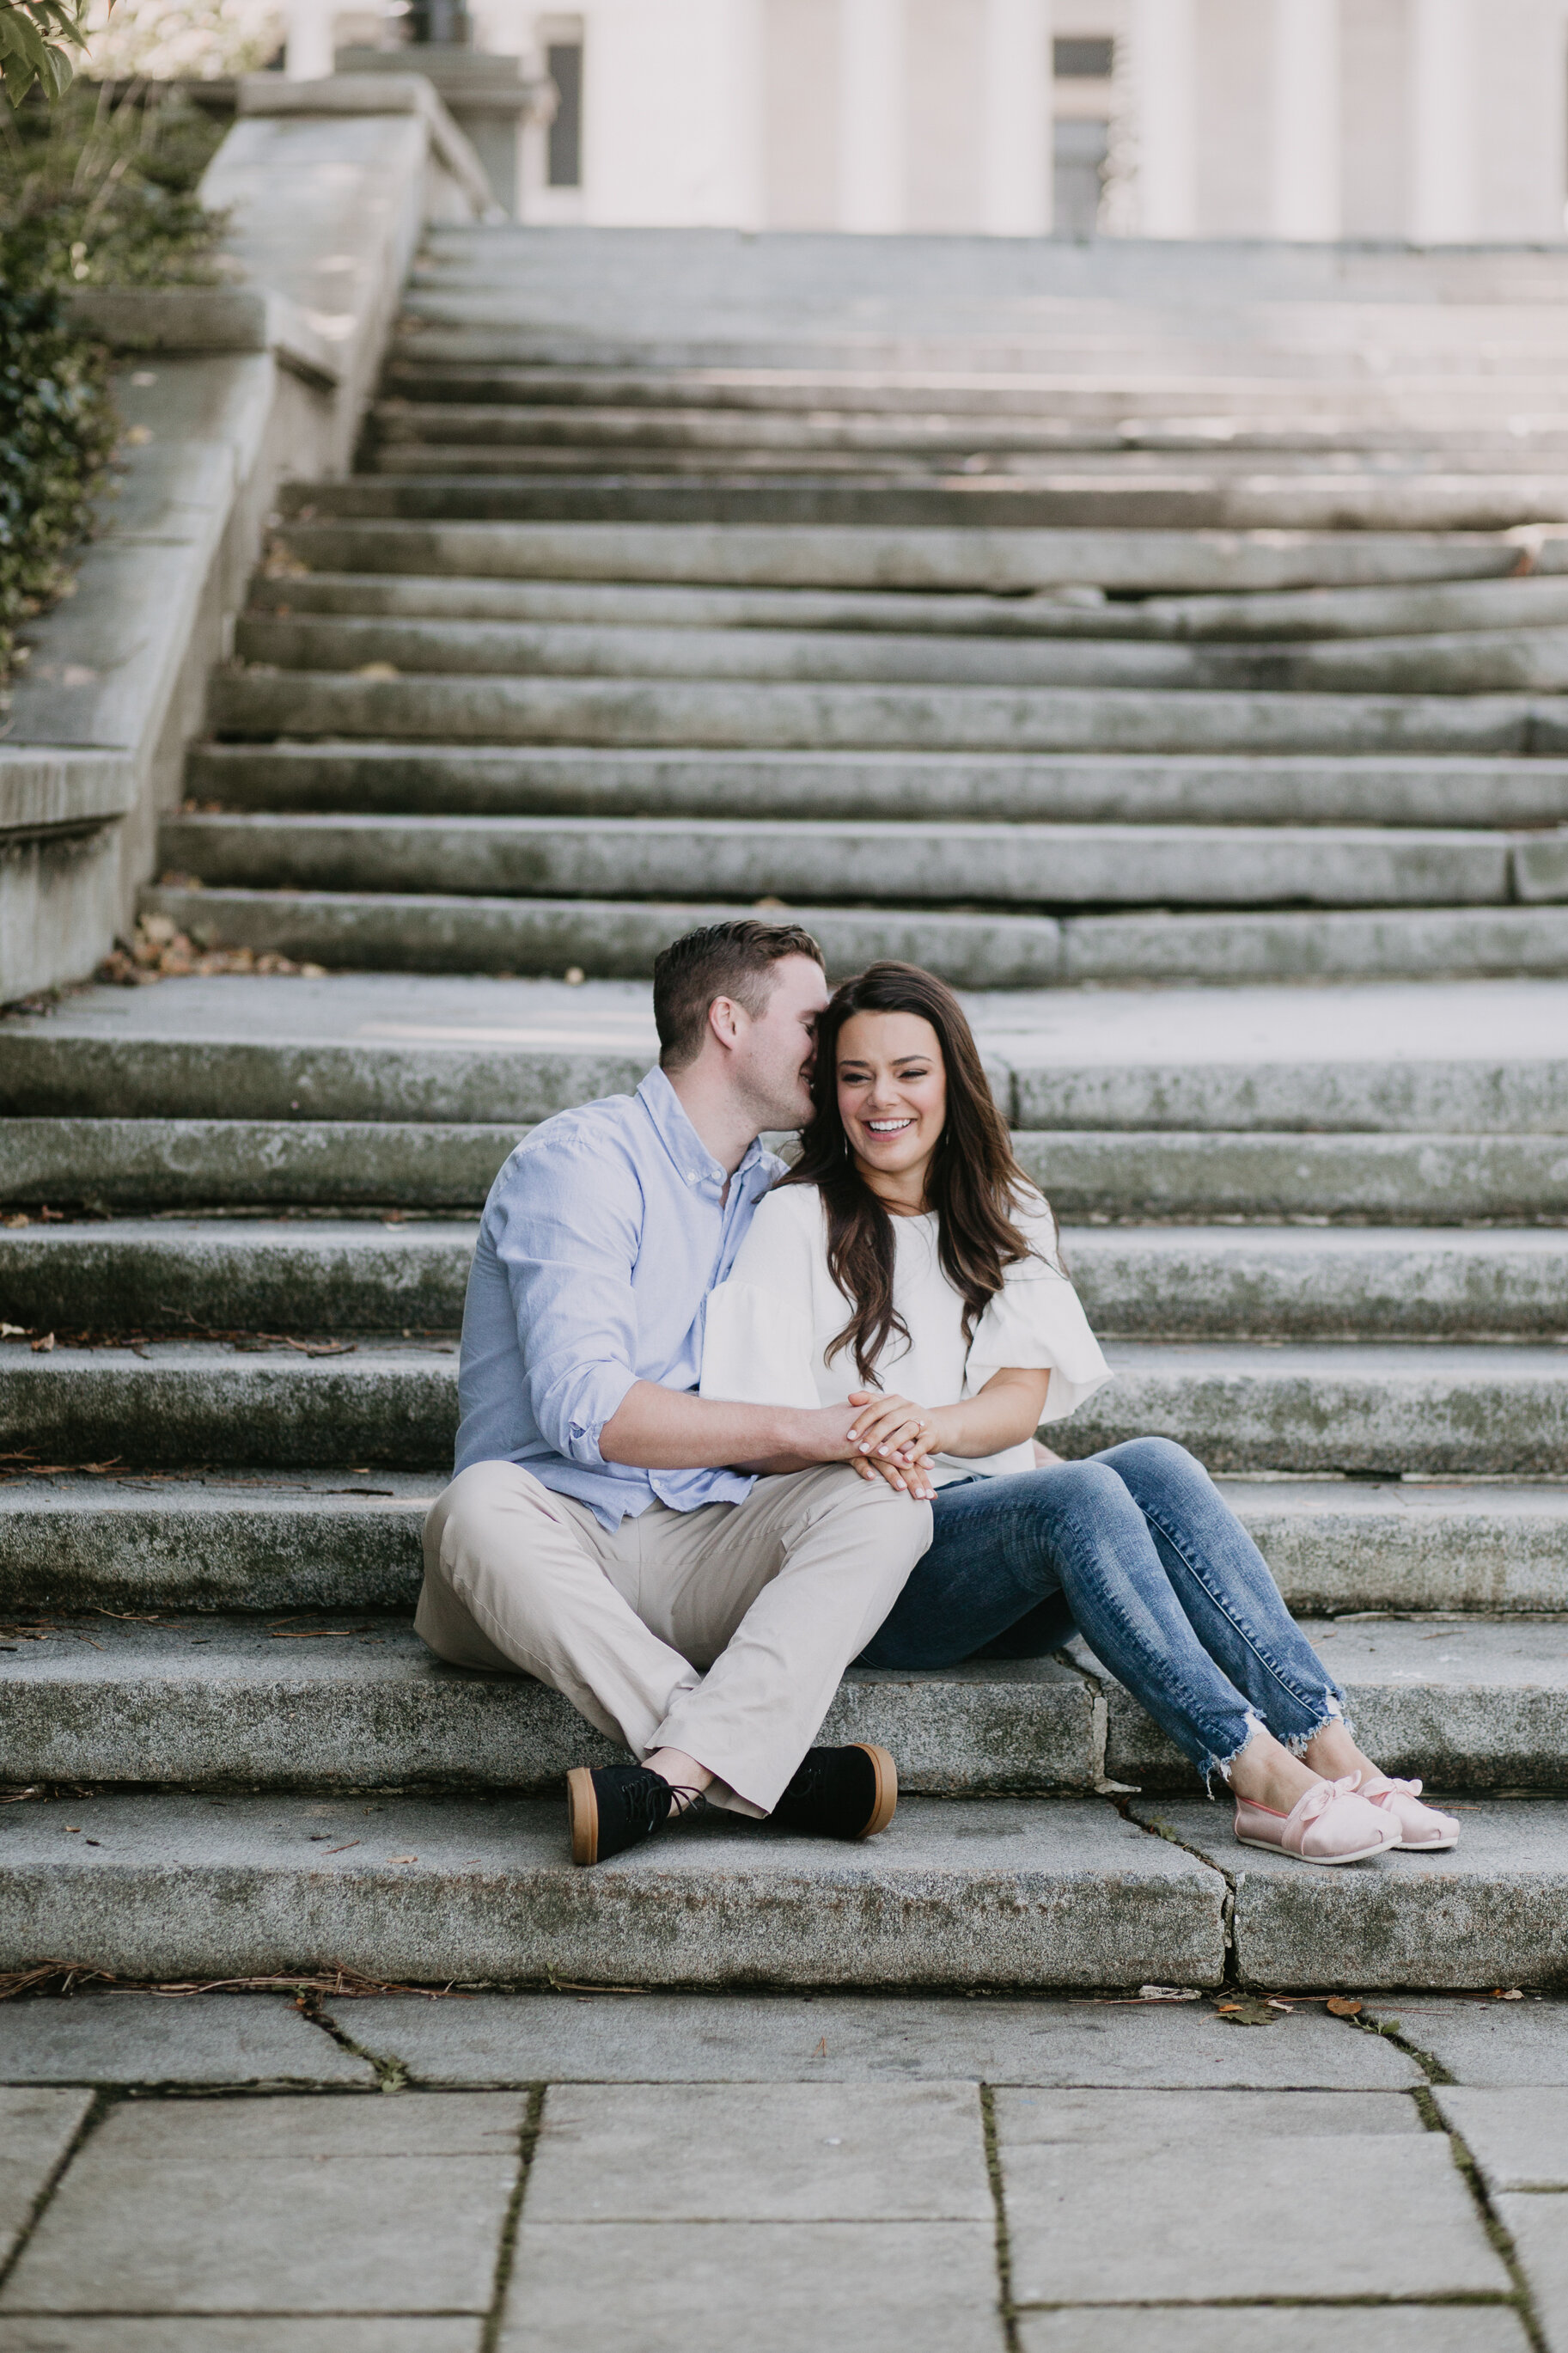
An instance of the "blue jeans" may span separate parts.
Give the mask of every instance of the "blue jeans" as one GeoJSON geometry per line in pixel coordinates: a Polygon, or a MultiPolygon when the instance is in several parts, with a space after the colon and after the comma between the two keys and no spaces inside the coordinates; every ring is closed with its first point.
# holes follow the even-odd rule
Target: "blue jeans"
{"type": "Polygon", "coordinates": [[[1223,1773],[1261,1723],[1296,1755],[1328,1721],[1343,1716],[1343,1695],[1294,1622],[1263,1557],[1202,1466],[1177,1443],[1145,1436],[1086,1460],[1002,1477],[973,1479],[938,1489],[934,1538],[858,1665],[931,1671],[979,1655],[1013,1659],[1037,1657],[1060,1645],[1076,1627],[1100,1658],[1206,1778],[1223,1773]]]}

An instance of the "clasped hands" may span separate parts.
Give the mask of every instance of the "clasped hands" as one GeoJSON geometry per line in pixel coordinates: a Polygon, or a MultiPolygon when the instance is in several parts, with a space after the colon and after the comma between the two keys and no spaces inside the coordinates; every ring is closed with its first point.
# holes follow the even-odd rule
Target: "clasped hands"
{"type": "Polygon", "coordinates": [[[870,1390],[851,1391],[848,1401],[856,1415],[847,1433],[852,1468],[865,1480],[880,1479],[915,1501],[931,1501],[937,1491],[931,1474],[934,1455],[943,1450],[944,1409],[926,1409],[900,1396],[870,1390]]]}

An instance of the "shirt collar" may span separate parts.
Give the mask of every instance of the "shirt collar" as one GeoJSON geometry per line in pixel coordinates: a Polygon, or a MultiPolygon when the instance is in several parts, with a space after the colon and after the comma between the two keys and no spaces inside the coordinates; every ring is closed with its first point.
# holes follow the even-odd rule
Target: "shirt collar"
{"type": "MultiPolygon", "coordinates": [[[[637,1092],[670,1157],[685,1181],[691,1185],[707,1178],[722,1189],[730,1178],[698,1135],[664,1070],[656,1064],[643,1078],[637,1092]]],[[[764,1155],[760,1138],[753,1138],[734,1174],[736,1181],[766,1158],[772,1167],[772,1155],[764,1155]]]]}

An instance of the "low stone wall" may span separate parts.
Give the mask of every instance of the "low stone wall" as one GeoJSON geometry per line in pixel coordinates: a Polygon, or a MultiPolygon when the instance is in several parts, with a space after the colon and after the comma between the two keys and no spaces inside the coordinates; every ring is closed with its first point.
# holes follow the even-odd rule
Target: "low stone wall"
{"type": "Polygon", "coordinates": [[[243,276],[218,288],[83,290],[72,303],[82,328],[115,348],[114,398],[126,430],[70,595],[24,634],[31,657],[14,691],[11,723],[0,749],[0,1003],[86,975],[132,919],[136,891],[152,876],[157,819],[180,799],[184,745],[201,725],[207,672],[224,655],[279,480],[346,472],[423,223],[484,217],[491,201],[474,152],[420,76],[342,76],[306,84],[259,74],[240,83],[237,120],[202,182],[203,202],[230,216],[226,247],[243,276]]]}

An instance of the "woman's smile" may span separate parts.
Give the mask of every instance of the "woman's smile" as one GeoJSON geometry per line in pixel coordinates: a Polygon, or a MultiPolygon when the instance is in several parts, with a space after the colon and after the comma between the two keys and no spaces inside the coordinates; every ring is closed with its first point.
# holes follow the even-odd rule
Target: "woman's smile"
{"type": "Polygon", "coordinates": [[[837,1040],[836,1076],[839,1113],[848,1144],[866,1177],[893,1213],[914,1214],[923,1208],[926,1174],[946,1122],[947,1082],[940,1041],[931,1024],[915,1013],[867,1011],[846,1020],[837,1040]]]}

